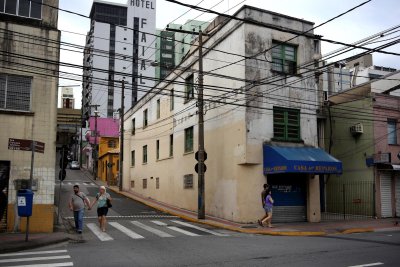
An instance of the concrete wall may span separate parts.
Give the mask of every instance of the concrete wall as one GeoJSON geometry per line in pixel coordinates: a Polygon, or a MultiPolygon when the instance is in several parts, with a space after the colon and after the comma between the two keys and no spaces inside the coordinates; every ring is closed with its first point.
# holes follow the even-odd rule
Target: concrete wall
{"type": "MultiPolygon", "coordinates": [[[[57,75],[58,65],[37,62],[14,57],[10,55],[3,55],[0,65],[0,73],[23,75],[32,77],[31,107],[29,112],[14,112],[0,109],[0,123],[3,127],[0,132],[0,160],[11,161],[11,169],[9,187],[8,230],[18,230],[18,220],[14,220],[14,206],[16,198],[16,191],[14,185],[15,179],[29,179],[30,174],[31,152],[7,150],[9,138],[32,139],[45,143],[45,153],[35,153],[35,162],[33,172],[33,179],[37,180],[38,190],[34,192],[34,201],[33,214],[30,228],[32,232],[53,232],[53,212],[56,150],[57,106],[57,75]]],[[[59,59],[59,46],[54,44],[60,41],[60,33],[56,29],[42,28],[9,22],[0,22],[0,29],[10,31],[7,38],[2,31],[1,36],[0,50],[30,57],[42,58],[56,63],[59,59]],[[51,44],[38,38],[54,40],[51,44]],[[12,33],[20,33],[26,35],[18,35],[12,33]],[[32,40],[31,36],[37,36],[32,40]]],[[[42,21],[52,21],[56,15],[52,13],[50,18],[44,17],[42,21]]],[[[59,1],[43,1],[55,5],[59,1]]],[[[28,25],[31,20],[26,20],[28,25]]]]}
{"type": "MultiPolygon", "coordinates": [[[[264,213],[259,203],[259,195],[266,178],[263,174],[262,156],[262,145],[273,137],[271,108],[275,105],[299,108],[302,112],[301,119],[302,123],[301,134],[306,145],[317,145],[316,129],[315,103],[316,99],[314,78],[293,84],[303,90],[298,89],[278,88],[276,95],[265,97],[259,95],[252,101],[246,101],[245,97],[252,97],[254,91],[262,94],[275,85],[264,85],[245,92],[249,81],[273,76],[263,54],[258,55],[257,60],[244,60],[243,56],[253,55],[271,46],[272,39],[289,39],[290,34],[237,21],[228,21],[225,25],[215,32],[209,39],[205,39],[205,46],[239,55],[229,55],[211,50],[206,51],[203,59],[205,72],[226,65],[226,61],[231,62],[243,60],[240,64],[234,64],[212,72],[221,76],[208,75],[204,76],[205,118],[205,146],[208,156],[205,177],[205,191],[206,213],[215,216],[239,222],[253,222],[264,213]],[[306,105],[295,104],[299,98],[310,103],[306,105]],[[252,108],[241,106],[246,104],[257,105],[252,108]]],[[[187,58],[182,62],[180,68],[165,78],[177,82],[173,84],[161,83],[126,114],[125,127],[124,179],[123,188],[185,209],[197,210],[197,175],[194,170],[195,161],[194,154],[198,145],[197,111],[195,99],[186,103],[182,98],[184,87],[181,83],[191,72],[189,68],[198,70],[197,49],[193,45],[187,58]],[[194,147],[193,152],[184,153],[184,130],[194,125],[194,147]],[[193,188],[184,190],[184,175],[193,174],[193,188]],[[169,92],[173,87],[175,94],[175,110],[170,111],[170,101],[169,92]],[[169,157],[169,137],[172,133],[174,138],[174,155],[169,157]],[[144,144],[148,146],[148,163],[142,164],[142,153],[144,144]],[[143,112],[147,108],[149,113],[149,125],[143,129],[143,112]],[[161,118],[156,118],[156,103],[159,98],[161,105],[161,118]],[[135,150],[136,160],[134,167],[130,165],[131,150],[135,150]],[[156,143],[158,139],[160,143],[160,158],[156,160],[156,143]],[[132,121],[135,117],[136,123],[136,135],[131,135],[132,121]],[[147,189],[143,188],[143,179],[147,179],[147,189]],[[161,187],[156,188],[157,178],[161,187]],[[186,72],[180,70],[188,68],[186,72]]],[[[282,18],[280,26],[303,30],[310,27],[309,23],[273,13],[264,13],[258,9],[245,8],[238,12],[238,16],[273,23],[273,16],[282,18]]],[[[298,64],[311,60],[313,54],[312,41],[307,38],[301,38],[294,44],[298,44],[298,64]]],[[[287,77],[288,81],[295,81],[295,77],[287,77]]],[[[194,71],[194,81],[199,75],[194,71]]]]}

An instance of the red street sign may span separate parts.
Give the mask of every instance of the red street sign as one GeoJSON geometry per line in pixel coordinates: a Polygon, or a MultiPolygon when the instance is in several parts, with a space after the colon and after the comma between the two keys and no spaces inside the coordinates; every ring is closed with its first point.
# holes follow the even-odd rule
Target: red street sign
{"type": "MultiPolygon", "coordinates": [[[[9,150],[32,151],[32,140],[19,139],[9,138],[8,147],[9,150]]],[[[40,153],[44,153],[45,145],[45,143],[34,141],[35,145],[34,151],[40,153]]]]}

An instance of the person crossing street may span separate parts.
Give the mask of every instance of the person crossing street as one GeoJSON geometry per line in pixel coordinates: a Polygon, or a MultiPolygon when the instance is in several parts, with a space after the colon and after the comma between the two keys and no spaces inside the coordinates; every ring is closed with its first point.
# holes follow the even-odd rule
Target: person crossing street
{"type": "Polygon", "coordinates": [[[69,203],[69,208],[72,212],[73,210],[75,225],[75,229],[77,233],[81,234],[83,229],[83,219],[84,215],[85,205],[87,206],[89,210],[91,209],[90,202],[90,201],[87,197],[83,192],[80,192],[79,187],[78,185],[74,185],[73,188],[74,193],[71,195],[69,203]]]}

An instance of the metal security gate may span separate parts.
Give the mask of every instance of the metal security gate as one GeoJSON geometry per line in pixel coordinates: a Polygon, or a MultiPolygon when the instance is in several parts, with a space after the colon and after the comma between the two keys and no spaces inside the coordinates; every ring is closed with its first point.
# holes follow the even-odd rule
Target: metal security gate
{"type": "Polygon", "coordinates": [[[271,188],[272,192],[272,198],[274,199],[273,216],[272,222],[302,222],[306,221],[307,217],[306,202],[306,175],[292,174],[275,174],[273,175],[268,175],[268,182],[271,188]]]}
{"type": "Polygon", "coordinates": [[[332,177],[324,184],[324,179],[319,180],[322,184],[321,189],[321,221],[350,220],[358,220],[371,218],[375,216],[375,185],[373,181],[357,181],[349,182],[337,181],[332,177]]]}
{"type": "Polygon", "coordinates": [[[400,217],[400,176],[397,176],[396,179],[395,189],[396,197],[396,217],[400,217]]]}
{"type": "Polygon", "coordinates": [[[380,172],[380,186],[381,206],[381,217],[385,218],[388,217],[393,217],[392,210],[392,202],[391,177],[391,173],[389,172],[380,172]]]}

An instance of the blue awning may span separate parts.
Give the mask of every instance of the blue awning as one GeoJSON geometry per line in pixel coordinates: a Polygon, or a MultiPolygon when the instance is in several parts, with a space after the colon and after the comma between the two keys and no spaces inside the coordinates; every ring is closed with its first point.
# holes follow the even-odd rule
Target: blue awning
{"type": "Polygon", "coordinates": [[[321,149],[312,147],[290,147],[271,145],[264,145],[263,149],[264,165],[264,174],[291,173],[329,174],[342,174],[342,163],[321,149]]]}

